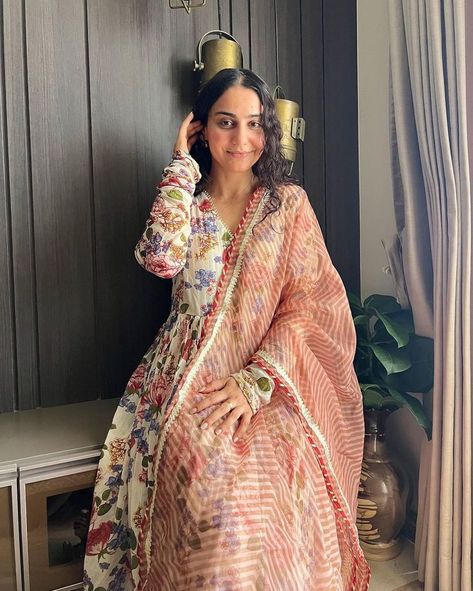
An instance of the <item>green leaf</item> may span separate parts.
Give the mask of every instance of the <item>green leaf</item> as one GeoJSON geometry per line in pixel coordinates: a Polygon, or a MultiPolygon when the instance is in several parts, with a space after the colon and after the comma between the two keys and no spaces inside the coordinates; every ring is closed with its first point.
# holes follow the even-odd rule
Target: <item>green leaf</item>
{"type": "Polygon", "coordinates": [[[131,570],[133,570],[137,568],[139,564],[139,560],[137,556],[134,554],[131,559],[131,570]]]}
{"type": "Polygon", "coordinates": [[[169,189],[171,190],[167,191],[167,195],[176,200],[180,201],[184,200],[183,199],[181,192],[177,189],[169,189]]]}
{"type": "Polygon", "coordinates": [[[180,306],[179,310],[181,313],[185,313],[189,307],[189,304],[187,303],[182,303],[180,306]]]}
{"type": "Polygon", "coordinates": [[[392,398],[397,401],[403,406],[409,409],[409,410],[416,419],[418,423],[426,432],[428,439],[431,439],[431,431],[432,425],[424,410],[423,405],[414,397],[406,393],[402,393],[394,388],[389,387],[389,391],[392,398]]]}
{"type": "Polygon", "coordinates": [[[370,344],[370,347],[376,357],[385,369],[388,375],[405,371],[412,366],[408,355],[405,349],[398,349],[396,345],[382,345],[370,344]]]}
{"type": "Polygon", "coordinates": [[[377,316],[384,326],[388,334],[396,341],[399,348],[404,346],[408,343],[410,336],[414,332],[413,325],[412,316],[410,312],[402,309],[400,312],[394,313],[389,316],[380,312],[377,312],[377,316]]]}
{"type": "Polygon", "coordinates": [[[373,389],[367,388],[363,393],[363,404],[365,409],[380,409],[382,405],[384,397],[377,391],[373,389]]]}
{"type": "Polygon", "coordinates": [[[271,389],[271,387],[269,379],[265,377],[260,377],[256,382],[261,391],[265,392],[269,392],[271,389]]]}
{"type": "Polygon", "coordinates": [[[117,507],[115,517],[117,521],[121,520],[123,512],[123,509],[119,507],[117,507]]]}
{"type": "Polygon", "coordinates": [[[428,392],[432,389],[433,385],[434,357],[433,340],[429,338],[416,335],[411,335],[409,342],[405,348],[407,354],[411,361],[411,367],[402,373],[386,376],[386,382],[391,386],[402,392],[420,392],[424,393],[428,392]]]}
{"type": "Polygon", "coordinates": [[[188,539],[188,543],[190,547],[194,550],[198,550],[202,548],[201,543],[200,537],[196,534],[192,534],[188,539]]]}
{"type": "Polygon", "coordinates": [[[102,496],[102,500],[107,500],[111,493],[111,489],[107,489],[103,492],[102,496]]]}
{"type": "Polygon", "coordinates": [[[354,321],[355,326],[364,326],[368,325],[369,321],[369,317],[368,316],[363,314],[359,314],[353,318],[353,323],[354,321]]]}
{"type": "Polygon", "coordinates": [[[350,307],[354,316],[362,314],[364,314],[364,311],[362,303],[359,297],[355,294],[351,292],[347,292],[347,295],[350,307]]]}
{"type": "Polygon", "coordinates": [[[364,304],[365,309],[367,314],[375,314],[379,313],[384,314],[391,314],[398,311],[403,310],[399,304],[393,296],[382,295],[378,294],[372,294],[365,299],[364,304]]]}
{"type": "Polygon", "coordinates": [[[99,508],[97,514],[100,516],[105,515],[111,508],[111,504],[107,503],[103,503],[99,508]]]}
{"type": "Polygon", "coordinates": [[[132,550],[135,550],[137,546],[137,542],[136,537],[133,530],[130,527],[128,531],[129,537],[129,545],[132,550]]]}
{"type": "Polygon", "coordinates": [[[200,520],[198,526],[200,532],[204,532],[210,529],[211,528],[211,524],[206,520],[200,520]]]}

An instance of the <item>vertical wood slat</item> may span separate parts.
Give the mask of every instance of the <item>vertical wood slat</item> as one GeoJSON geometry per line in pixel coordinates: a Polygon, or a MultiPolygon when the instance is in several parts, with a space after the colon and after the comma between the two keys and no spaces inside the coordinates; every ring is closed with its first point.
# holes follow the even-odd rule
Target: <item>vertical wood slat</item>
{"type": "MultiPolygon", "coordinates": [[[[7,125],[6,117],[5,76],[3,60],[0,60],[0,154],[1,158],[0,165],[0,275],[1,279],[0,284],[0,413],[8,410],[15,405],[16,393],[14,308],[13,303],[13,291],[14,287],[11,269],[11,232],[10,193],[8,163],[7,125]]],[[[3,30],[0,34],[0,48],[4,50],[3,30]]]]}
{"type": "Polygon", "coordinates": [[[304,176],[304,184],[322,229],[326,235],[325,171],[325,144],[324,85],[323,58],[324,54],[323,41],[323,23],[322,0],[301,0],[301,42],[302,64],[302,78],[303,82],[302,95],[303,110],[306,123],[305,139],[302,153],[304,176]]]}
{"type": "Polygon", "coordinates": [[[324,0],[323,9],[324,43],[325,140],[326,144],[325,166],[326,174],[326,220],[327,244],[333,260],[348,289],[354,292],[359,293],[359,243],[359,193],[358,158],[357,48],[356,11],[356,4],[348,0],[324,0]]]}
{"type": "Polygon", "coordinates": [[[15,0],[7,0],[3,3],[5,44],[4,48],[6,109],[8,114],[8,160],[10,184],[12,236],[12,262],[14,282],[16,337],[16,350],[18,369],[18,400],[19,410],[33,408],[38,405],[39,399],[36,298],[36,287],[31,189],[30,184],[30,160],[26,74],[24,48],[24,23],[23,4],[15,0]]]}
{"type": "Polygon", "coordinates": [[[170,10],[164,3],[136,1],[117,4],[115,0],[91,0],[88,5],[92,130],[96,224],[98,339],[102,371],[100,381],[102,394],[108,396],[120,395],[130,375],[169,312],[171,282],[155,277],[139,267],[133,256],[133,249],[143,230],[164,166],[169,162],[180,123],[191,107],[197,91],[198,77],[193,71],[193,61],[198,40],[208,30],[218,28],[218,12],[215,2],[193,11],[170,10]]]}
{"type": "Polygon", "coordinates": [[[241,46],[243,55],[243,67],[247,69],[252,69],[251,57],[250,34],[250,25],[249,4],[248,0],[230,0],[231,15],[232,29],[231,33],[237,40],[241,46]]]}
{"type": "Polygon", "coordinates": [[[231,8],[230,6],[231,0],[218,0],[218,7],[220,16],[218,20],[218,27],[222,30],[226,32],[231,34],[231,8]]]}
{"type": "Polygon", "coordinates": [[[251,49],[251,56],[252,70],[266,81],[272,92],[276,85],[277,74],[276,61],[276,46],[275,17],[274,0],[257,0],[259,1],[250,3],[250,13],[249,17],[250,27],[251,49]]]}
{"type": "Polygon", "coordinates": [[[35,246],[36,255],[41,407],[97,398],[95,340],[92,229],[90,198],[90,158],[84,10],[84,4],[75,0],[51,0],[47,2],[26,0],[26,16],[29,103],[31,127],[31,156],[35,246]]]}
{"type": "MultiPolygon", "coordinates": [[[[288,0],[275,0],[275,14],[278,44],[277,77],[279,84],[283,89],[285,98],[297,102],[299,106],[299,116],[303,117],[302,88],[302,66],[301,43],[300,1],[288,0]]],[[[293,168],[293,172],[302,182],[303,178],[303,143],[298,141],[296,161],[293,168]]]]}

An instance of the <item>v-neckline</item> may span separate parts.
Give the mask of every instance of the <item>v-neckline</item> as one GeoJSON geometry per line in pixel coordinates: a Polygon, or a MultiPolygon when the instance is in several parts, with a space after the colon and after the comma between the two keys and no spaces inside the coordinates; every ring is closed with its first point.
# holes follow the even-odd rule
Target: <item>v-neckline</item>
{"type": "MultiPolygon", "coordinates": [[[[211,195],[204,189],[203,188],[202,193],[204,193],[208,200],[211,205],[212,210],[216,218],[219,220],[226,232],[228,232],[232,238],[234,237],[236,230],[235,228],[235,231],[230,230],[226,223],[223,220],[218,211],[214,201],[211,195]]],[[[252,197],[251,195],[250,200],[250,202],[252,197]]],[[[246,207],[245,210],[246,212],[246,207]]]]}

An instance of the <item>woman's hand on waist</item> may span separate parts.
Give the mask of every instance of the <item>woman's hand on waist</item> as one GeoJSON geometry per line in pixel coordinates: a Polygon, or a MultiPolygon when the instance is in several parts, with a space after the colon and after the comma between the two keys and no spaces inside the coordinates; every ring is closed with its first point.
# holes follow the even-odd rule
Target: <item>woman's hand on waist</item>
{"type": "Polygon", "coordinates": [[[234,378],[230,377],[211,381],[204,387],[200,389],[200,393],[207,394],[205,398],[192,409],[193,414],[200,412],[212,406],[216,406],[215,410],[204,420],[200,426],[203,430],[212,428],[214,424],[223,418],[223,422],[219,424],[215,432],[216,435],[225,434],[229,433],[232,426],[235,422],[239,421],[239,425],[233,437],[233,441],[236,442],[246,434],[253,412],[246,398],[234,378]]]}

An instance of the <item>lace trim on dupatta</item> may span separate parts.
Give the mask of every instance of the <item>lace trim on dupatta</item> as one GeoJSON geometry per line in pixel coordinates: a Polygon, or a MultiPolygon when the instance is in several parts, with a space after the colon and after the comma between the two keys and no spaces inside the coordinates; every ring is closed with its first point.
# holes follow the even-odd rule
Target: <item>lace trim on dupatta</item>
{"type": "MultiPolygon", "coordinates": [[[[250,239],[250,235],[265,205],[269,191],[265,190],[242,239],[233,271],[223,298],[223,301],[208,339],[200,351],[185,378],[179,392],[176,403],[162,429],[155,452],[154,465],[154,473],[157,473],[165,444],[167,439],[167,435],[178,416],[182,408],[192,383],[213,344],[228,310],[242,267],[245,250],[250,239]]],[[[148,578],[151,561],[151,528],[153,511],[155,504],[157,488],[154,484],[150,499],[146,538],[144,542],[144,551],[146,571],[144,579],[139,581],[138,589],[142,590],[148,578]]],[[[207,317],[203,330],[203,339],[205,336],[207,323],[212,317],[218,306],[220,298],[223,293],[223,285],[231,257],[227,257],[227,261],[224,267],[211,311],[207,317]]],[[[246,220],[247,214],[253,201],[248,204],[247,210],[243,216],[239,226],[235,232],[230,248],[236,244],[236,240],[246,220]]]]}
{"type": "Polygon", "coordinates": [[[351,541],[354,547],[358,549],[354,558],[354,566],[351,575],[349,591],[367,591],[370,578],[370,571],[358,541],[357,533],[352,523],[348,518],[349,506],[338,481],[333,468],[330,451],[326,439],[308,409],[301,395],[283,366],[276,361],[270,354],[260,349],[256,355],[265,362],[260,364],[255,360],[264,370],[271,374],[279,386],[284,389],[288,396],[297,403],[299,411],[308,426],[310,433],[306,430],[306,434],[315,453],[323,475],[328,494],[336,512],[337,519],[342,519],[352,537],[351,541]],[[334,481],[338,491],[337,495],[330,479],[334,481]]]}

